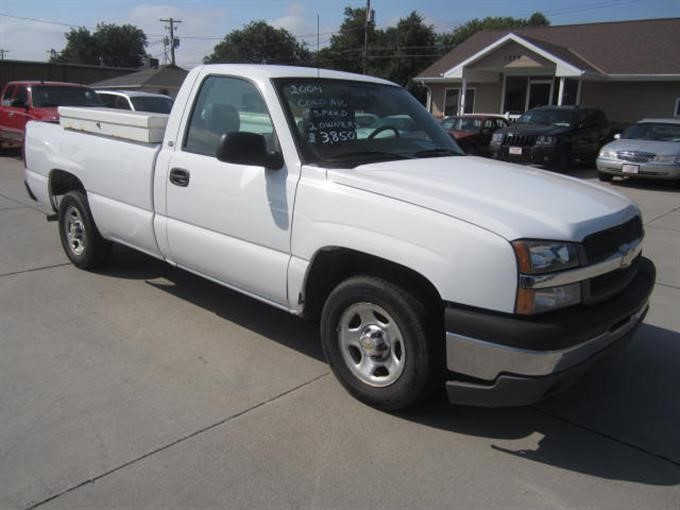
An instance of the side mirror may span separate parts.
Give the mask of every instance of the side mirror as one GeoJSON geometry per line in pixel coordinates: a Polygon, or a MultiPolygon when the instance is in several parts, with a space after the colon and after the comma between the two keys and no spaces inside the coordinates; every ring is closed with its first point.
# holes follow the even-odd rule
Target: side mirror
{"type": "Polygon", "coordinates": [[[27,105],[23,99],[15,99],[11,102],[10,106],[16,108],[25,108],[28,106],[27,105]]]}
{"type": "Polygon", "coordinates": [[[278,152],[270,153],[267,149],[265,137],[260,134],[244,132],[230,132],[222,135],[216,147],[216,156],[219,161],[237,164],[257,166],[263,166],[267,169],[272,170],[279,170],[284,164],[282,153],[278,152]]]}
{"type": "Polygon", "coordinates": [[[621,135],[620,133],[616,133],[615,135],[614,133],[613,139],[616,140],[617,140],[621,139],[621,135]]]}

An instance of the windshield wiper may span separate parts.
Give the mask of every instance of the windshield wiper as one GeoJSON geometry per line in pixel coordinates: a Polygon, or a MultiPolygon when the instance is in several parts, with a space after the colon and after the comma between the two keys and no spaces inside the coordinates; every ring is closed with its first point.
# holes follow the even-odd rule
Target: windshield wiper
{"type": "Polygon", "coordinates": [[[446,156],[460,156],[460,153],[450,149],[440,148],[433,149],[423,150],[413,153],[414,157],[421,158],[433,157],[446,156]]]}

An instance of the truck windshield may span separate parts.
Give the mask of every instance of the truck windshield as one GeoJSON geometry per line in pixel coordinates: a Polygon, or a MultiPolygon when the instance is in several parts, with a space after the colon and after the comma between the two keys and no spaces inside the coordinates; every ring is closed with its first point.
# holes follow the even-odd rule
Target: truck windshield
{"type": "Polygon", "coordinates": [[[136,111],[159,113],[169,114],[172,108],[173,102],[171,98],[147,96],[139,96],[135,97],[131,97],[130,99],[136,111]]]}
{"type": "Polygon", "coordinates": [[[402,159],[459,155],[463,153],[448,134],[444,131],[430,114],[405,90],[395,86],[357,81],[309,78],[285,79],[274,80],[305,162],[321,164],[325,166],[352,168],[365,163],[402,159]]]}
{"type": "Polygon", "coordinates": [[[570,127],[572,125],[575,116],[573,111],[569,111],[553,109],[543,109],[539,110],[530,110],[523,114],[517,119],[516,123],[521,124],[536,124],[554,126],[570,127]]]}
{"type": "Polygon", "coordinates": [[[34,107],[78,106],[104,106],[101,100],[94,90],[84,87],[70,86],[34,86],[32,89],[32,99],[34,107]]]}

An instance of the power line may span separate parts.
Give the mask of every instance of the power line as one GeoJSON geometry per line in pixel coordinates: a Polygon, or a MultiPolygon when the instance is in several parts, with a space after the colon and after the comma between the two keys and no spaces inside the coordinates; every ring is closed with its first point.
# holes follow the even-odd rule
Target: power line
{"type": "Polygon", "coordinates": [[[182,20],[175,20],[171,17],[167,19],[160,19],[161,23],[162,22],[170,24],[165,26],[169,29],[170,35],[170,39],[171,63],[175,67],[175,50],[179,45],[179,39],[175,39],[174,30],[175,24],[178,24],[182,22],[182,20]]]}

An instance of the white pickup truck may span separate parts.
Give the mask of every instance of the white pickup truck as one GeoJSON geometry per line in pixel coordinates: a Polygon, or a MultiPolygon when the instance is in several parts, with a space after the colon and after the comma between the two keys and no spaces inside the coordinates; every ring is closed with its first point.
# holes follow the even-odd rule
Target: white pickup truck
{"type": "Polygon", "coordinates": [[[33,122],[26,129],[25,182],[30,196],[55,211],[64,250],[74,265],[87,270],[105,261],[116,241],[297,315],[319,321],[324,354],[338,379],[354,397],[381,409],[396,410],[415,404],[436,389],[446,389],[450,402],[486,406],[521,405],[540,400],[579,378],[595,359],[630,340],[644,318],[655,277],[655,266],[641,255],[643,232],[640,210],[627,198],[598,186],[545,171],[463,155],[455,143],[403,88],[377,78],[317,69],[248,65],[213,65],[194,68],[186,78],[169,116],[108,110],[62,109],[62,125],[33,122]]]}

